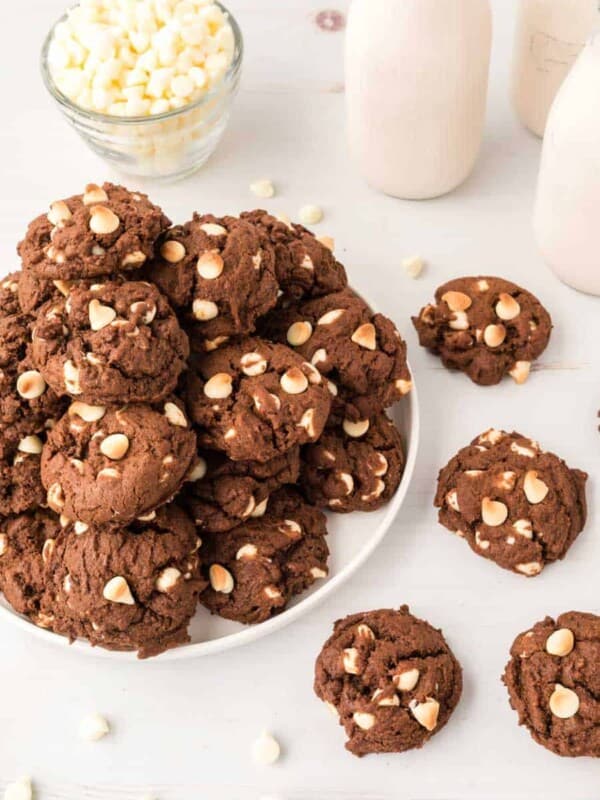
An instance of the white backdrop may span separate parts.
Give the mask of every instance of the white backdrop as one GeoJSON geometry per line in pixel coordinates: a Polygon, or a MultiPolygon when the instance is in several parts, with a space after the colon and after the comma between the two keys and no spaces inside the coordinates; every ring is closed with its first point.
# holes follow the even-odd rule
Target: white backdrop
{"type": "MultiPolygon", "coordinates": [[[[219,152],[201,174],[176,186],[143,186],[178,220],[191,210],[234,212],[254,204],[246,185],[264,174],[277,182],[281,193],[268,207],[294,214],[306,201],[323,204],[328,218],[319,231],[333,235],[355,286],[405,332],[420,391],[424,424],[418,469],[404,509],[383,545],[360,573],[332,599],[289,629],[243,649],[192,663],[116,665],[43,645],[3,623],[0,628],[0,786],[24,773],[33,774],[40,800],[140,799],[151,789],[162,800],[254,800],[270,792],[285,800],[400,797],[412,800],[507,798],[591,800],[600,796],[600,765],[590,760],[563,760],[535,745],[517,724],[499,680],[513,636],[541,617],[572,608],[599,611],[595,475],[599,464],[598,433],[597,301],[567,290],[552,277],[536,254],[529,218],[541,144],[518,126],[509,108],[507,89],[515,0],[496,0],[492,78],[485,146],[474,176],[456,194],[430,203],[405,203],[382,197],[366,188],[348,164],[343,139],[342,36],[317,30],[313,15],[322,7],[312,0],[230,0],[248,39],[245,76],[230,130],[219,152]],[[311,692],[313,661],[334,620],[351,612],[407,602],[417,614],[442,627],[465,669],[465,695],[451,723],[420,752],[358,760],[344,752],[342,732],[311,692]],[[590,473],[590,522],[566,560],[531,582],[497,569],[438,526],[431,503],[437,470],[458,447],[491,425],[523,431],[590,473]],[[551,344],[527,385],[482,389],[447,371],[418,347],[409,321],[442,281],[462,273],[495,273],[524,283],[548,305],[557,324],[551,344]],[[282,741],[285,756],[274,768],[259,769],[252,764],[251,744],[262,728],[271,729],[282,741]],[[77,740],[78,720],[89,710],[99,710],[110,718],[114,734],[94,746],[77,740]],[[431,263],[421,280],[410,281],[399,266],[402,258],[417,252],[431,263]]],[[[67,128],[44,94],[37,67],[37,51],[49,23],[62,11],[63,0],[21,0],[4,11],[0,30],[1,142],[0,245],[4,272],[16,268],[15,245],[27,222],[51,200],[78,191],[87,182],[113,177],[67,128]]]]}

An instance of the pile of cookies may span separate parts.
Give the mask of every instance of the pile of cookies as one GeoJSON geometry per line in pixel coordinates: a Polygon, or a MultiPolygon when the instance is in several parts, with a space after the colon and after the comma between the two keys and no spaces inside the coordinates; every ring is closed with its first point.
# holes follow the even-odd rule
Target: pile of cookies
{"type": "Polygon", "coordinates": [[[195,214],[189,222],[176,226],[144,195],[108,183],[87,186],[83,194],[56,201],[30,224],[18,248],[23,268],[1,282],[0,306],[0,589],[13,607],[40,626],[111,649],[137,650],[143,658],[188,641],[187,628],[198,604],[229,619],[256,624],[283,610],[291,597],[328,575],[325,508],[337,512],[377,510],[396,491],[404,468],[401,437],[384,411],[411,391],[405,344],[391,321],[373,311],[348,286],[345,270],[333,255],[332,246],[300,226],[259,211],[224,218],[195,214]]]}

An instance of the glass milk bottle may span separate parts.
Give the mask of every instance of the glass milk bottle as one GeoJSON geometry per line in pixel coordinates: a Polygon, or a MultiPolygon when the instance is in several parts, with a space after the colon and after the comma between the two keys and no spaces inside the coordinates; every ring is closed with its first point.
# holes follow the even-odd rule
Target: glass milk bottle
{"type": "Polygon", "coordinates": [[[562,281],[584,292],[600,295],[600,46],[600,36],[596,35],[584,48],[561,87],[549,114],[543,146],[534,215],[534,231],[541,252],[547,263],[562,281]]]}
{"type": "Polygon", "coordinates": [[[598,0],[521,0],[515,38],[512,77],[512,100],[516,113],[524,125],[538,136],[543,136],[549,111],[557,92],[589,36],[595,29],[598,19],[598,0]]]}
{"type": "Polygon", "coordinates": [[[489,0],[353,0],[349,13],[346,37],[346,95],[348,136],[351,153],[365,179],[376,188],[391,195],[409,199],[426,199],[447,193],[463,182],[472,170],[480,149],[485,117],[492,25],[489,0]]]}

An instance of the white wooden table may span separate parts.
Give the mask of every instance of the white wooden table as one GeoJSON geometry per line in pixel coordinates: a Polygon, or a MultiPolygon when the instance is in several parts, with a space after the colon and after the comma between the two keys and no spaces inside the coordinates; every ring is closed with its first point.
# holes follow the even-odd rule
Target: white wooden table
{"type": "MultiPolygon", "coordinates": [[[[399,324],[407,337],[422,403],[423,431],[419,465],[406,504],[380,550],[334,598],[290,628],[244,649],[190,663],[117,665],[46,646],[5,624],[0,628],[0,786],[24,773],[34,776],[40,800],[134,800],[151,791],[162,800],[255,800],[267,794],[286,800],[340,800],[348,798],[405,798],[409,800],[528,798],[591,800],[600,795],[600,764],[589,760],[563,760],[536,746],[517,724],[499,680],[513,636],[541,617],[573,608],[600,612],[595,474],[600,463],[596,418],[599,396],[597,301],[568,290],[554,279],[536,253],[529,220],[540,147],[513,119],[506,90],[516,0],[495,0],[495,39],[487,133],[481,160],[472,179],[455,194],[430,203],[404,203],[370,192],[348,163],[344,142],[342,34],[320,32],[313,20],[321,5],[314,0],[230,0],[248,39],[245,78],[231,127],[218,154],[202,172],[178,186],[146,186],[174,219],[182,219],[192,209],[236,212],[255,203],[246,186],[256,177],[270,176],[281,192],[268,206],[294,215],[304,202],[322,203],[328,216],[319,231],[333,235],[356,288],[399,324]],[[343,750],[343,733],[312,694],[312,663],[334,620],[350,612],[408,602],[417,613],[443,628],[465,668],[465,695],[451,723],[424,750],[394,757],[353,758],[343,750]],[[521,430],[591,474],[589,524],[566,560],[531,582],[508,573],[471,554],[466,545],[439,527],[431,504],[437,470],[456,449],[491,425],[521,430]],[[441,282],[461,273],[499,274],[523,283],[548,304],[557,325],[550,346],[526,386],[476,387],[462,376],[450,374],[419,348],[409,320],[441,282]],[[273,768],[259,769],[252,764],[251,744],[262,728],[273,730],[284,746],[284,758],[273,768]],[[78,720],[91,709],[108,715],[114,734],[95,746],[77,740],[78,720]],[[421,280],[410,281],[400,267],[401,258],[418,252],[431,264],[421,280]]],[[[35,60],[42,35],[63,7],[63,0],[20,0],[4,10],[0,34],[0,79],[2,88],[0,234],[3,271],[16,267],[15,245],[28,221],[50,200],[111,176],[66,127],[44,94],[35,60]]],[[[349,0],[338,0],[337,7],[345,11],[349,0]]]]}

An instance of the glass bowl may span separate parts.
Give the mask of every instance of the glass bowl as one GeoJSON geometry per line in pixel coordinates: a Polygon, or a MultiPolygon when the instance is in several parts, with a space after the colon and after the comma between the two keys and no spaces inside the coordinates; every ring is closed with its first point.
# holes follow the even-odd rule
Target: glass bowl
{"type": "Polygon", "coordinates": [[[161,180],[175,180],[185,177],[200,168],[215,150],[228,124],[232,103],[239,85],[244,49],[242,32],[234,17],[222,4],[217,2],[222,11],[227,14],[234,36],[235,48],[232,62],[222,80],[201,98],[180,108],[156,115],[136,117],[115,117],[79,107],[58,89],[52,77],[48,62],[48,53],[56,26],[66,19],[66,14],[52,27],[43,45],[41,57],[42,76],[46,87],[64,115],[90,148],[116,169],[130,175],[161,180]]]}

